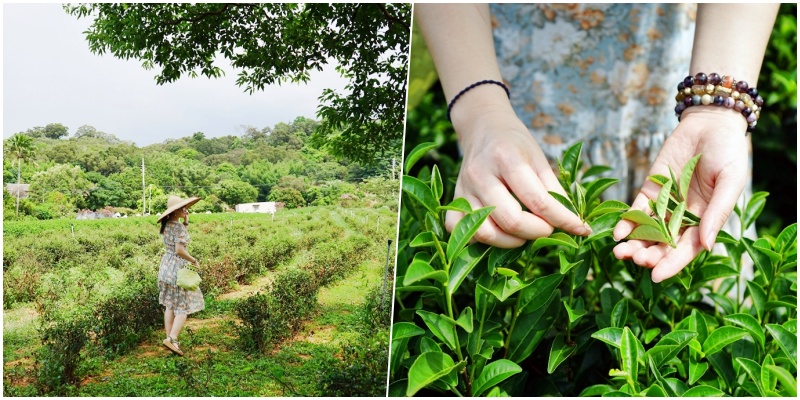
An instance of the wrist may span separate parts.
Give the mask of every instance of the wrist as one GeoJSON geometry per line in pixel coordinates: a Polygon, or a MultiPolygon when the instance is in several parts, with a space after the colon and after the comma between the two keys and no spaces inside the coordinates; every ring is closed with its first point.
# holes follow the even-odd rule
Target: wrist
{"type": "Polygon", "coordinates": [[[705,119],[713,119],[717,121],[723,121],[732,124],[744,132],[747,130],[747,121],[740,113],[732,109],[710,105],[700,105],[685,109],[681,115],[680,121],[693,120],[698,118],[705,119]]]}
{"type": "Polygon", "coordinates": [[[504,89],[497,85],[488,84],[474,87],[460,97],[451,110],[451,122],[458,136],[460,141],[472,139],[475,132],[483,131],[479,126],[495,123],[510,118],[517,119],[515,112],[504,89]]]}

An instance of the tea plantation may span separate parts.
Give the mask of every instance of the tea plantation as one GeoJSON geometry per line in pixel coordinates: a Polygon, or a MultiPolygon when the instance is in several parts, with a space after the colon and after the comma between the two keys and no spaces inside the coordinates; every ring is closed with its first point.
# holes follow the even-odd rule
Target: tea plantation
{"type": "Polygon", "coordinates": [[[163,245],[154,217],[85,221],[61,220],[4,223],[3,274],[3,396],[256,396],[385,395],[392,282],[383,282],[384,276],[392,280],[396,246],[387,241],[396,237],[397,214],[387,209],[350,209],[335,207],[312,207],[269,214],[199,214],[191,216],[189,252],[200,260],[206,309],[190,316],[179,339],[186,356],[177,358],[160,344],[163,337],[163,308],[158,304],[157,273],[163,245]]]}

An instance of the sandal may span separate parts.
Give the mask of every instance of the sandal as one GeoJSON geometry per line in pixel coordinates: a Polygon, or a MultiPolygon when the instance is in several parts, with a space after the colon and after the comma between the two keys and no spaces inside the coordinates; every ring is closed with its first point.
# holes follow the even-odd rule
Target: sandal
{"type": "Polygon", "coordinates": [[[177,355],[182,356],[183,356],[183,352],[180,350],[179,345],[180,344],[177,340],[173,339],[169,336],[167,338],[162,341],[163,345],[177,355]]]}

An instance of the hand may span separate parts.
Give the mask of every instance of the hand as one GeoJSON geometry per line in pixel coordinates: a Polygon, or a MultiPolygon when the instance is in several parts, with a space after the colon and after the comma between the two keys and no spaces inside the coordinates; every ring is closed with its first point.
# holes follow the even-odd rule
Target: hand
{"type": "MultiPolygon", "coordinates": [[[[464,197],[474,209],[492,205],[496,207],[474,236],[477,241],[499,247],[510,248],[521,246],[527,240],[548,236],[557,227],[578,235],[589,235],[591,229],[547,192],[554,191],[565,195],[545,156],[527,129],[510,109],[484,109],[474,111],[458,110],[468,117],[457,121],[454,117],[454,125],[459,133],[464,154],[454,194],[456,198],[464,197]],[[526,206],[529,211],[523,211],[520,202],[526,206]]],[[[445,223],[447,229],[451,231],[464,214],[448,210],[445,223]]],[[[467,104],[459,104],[463,109],[467,104]]]]}
{"type": "MultiPolygon", "coordinates": [[[[748,144],[745,136],[746,122],[742,116],[731,110],[714,106],[697,106],[684,111],[681,122],[664,144],[648,174],[659,174],[669,176],[668,165],[678,175],[686,162],[697,154],[703,153],[697,165],[686,196],[687,209],[701,218],[699,226],[686,228],[673,249],[668,244],[637,240],[631,240],[616,245],[613,252],[618,259],[631,259],[638,265],[653,269],[651,275],[653,282],[660,282],[677,274],[704,249],[711,251],[719,231],[733,210],[734,206],[746,183],[748,167],[748,144]]],[[[650,213],[647,198],[655,199],[661,187],[648,179],[631,207],[650,213]]],[[[614,229],[614,239],[618,241],[629,235],[636,226],[632,221],[621,220],[614,229]]]]}

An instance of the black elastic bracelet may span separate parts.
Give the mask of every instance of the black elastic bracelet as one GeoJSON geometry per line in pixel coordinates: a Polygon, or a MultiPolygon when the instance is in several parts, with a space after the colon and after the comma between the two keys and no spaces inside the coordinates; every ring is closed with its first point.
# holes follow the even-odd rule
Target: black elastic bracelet
{"type": "Polygon", "coordinates": [[[456,101],[465,93],[470,90],[480,85],[487,84],[495,84],[501,86],[506,92],[508,97],[510,98],[510,92],[507,86],[501,82],[493,80],[483,80],[472,84],[468,86],[457,94],[451,101],[448,106],[447,111],[447,118],[450,122],[450,116],[451,110],[456,101]]]}

